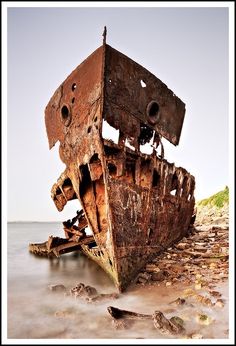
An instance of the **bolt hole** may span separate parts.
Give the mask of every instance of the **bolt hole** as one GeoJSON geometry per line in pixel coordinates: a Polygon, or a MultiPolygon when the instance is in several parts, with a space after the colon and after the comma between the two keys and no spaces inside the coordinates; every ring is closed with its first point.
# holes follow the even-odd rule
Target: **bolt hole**
{"type": "Polygon", "coordinates": [[[109,263],[111,267],[113,265],[111,260],[110,259],[109,257],[109,263]]]}
{"type": "Polygon", "coordinates": [[[94,119],[94,122],[98,121],[97,120],[97,115],[94,119]]]}
{"type": "Polygon", "coordinates": [[[143,89],[144,88],[146,87],[146,83],[142,80],[140,80],[140,83],[143,89]]]}
{"type": "Polygon", "coordinates": [[[92,128],[93,127],[89,126],[87,132],[88,133],[90,133],[92,128]]]}
{"type": "Polygon", "coordinates": [[[75,101],[75,97],[73,97],[71,101],[72,105],[75,101]]]}
{"type": "Polygon", "coordinates": [[[76,83],[73,83],[72,86],[72,91],[74,91],[75,90],[77,86],[76,83]]]}

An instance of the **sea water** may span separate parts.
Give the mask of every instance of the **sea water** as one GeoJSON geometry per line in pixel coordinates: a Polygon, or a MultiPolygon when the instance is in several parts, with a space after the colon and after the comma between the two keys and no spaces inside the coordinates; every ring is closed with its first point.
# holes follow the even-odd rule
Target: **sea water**
{"type": "MultiPolygon", "coordinates": [[[[33,255],[28,252],[28,243],[38,243],[46,241],[50,235],[63,237],[61,223],[8,223],[8,258],[7,262],[8,276],[7,280],[8,290],[7,310],[8,338],[17,339],[107,339],[136,339],[140,338],[149,339],[176,338],[176,336],[161,333],[154,327],[152,320],[133,322],[128,329],[117,330],[112,323],[112,319],[107,310],[107,306],[114,306],[118,308],[146,314],[153,314],[155,310],[162,311],[167,318],[178,316],[183,319],[186,330],[185,337],[195,333],[201,334],[203,338],[228,338],[228,304],[223,308],[206,308],[199,303],[193,304],[186,304],[182,307],[175,307],[169,303],[182,295],[185,288],[180,285],[166,287],[156,285],[152,286],[131,285],[129,289],[117,299],[98,303],[87,303],[86,301],[50,291],[48,286],[54,284],[63,284],[68,291],[78,283],[94,286],[99,293],[110,293],[117,292],[115,287],[105,272],[93,261],[78,253],[65,254],[58,259],[50,259],[33,255]],[[202,326],[198,324],[196,319],[199,312],[211,316],[212,322],[209,326],[202,326]]],[[[216,287],[227,301],[227,282],[216,287]]]]}

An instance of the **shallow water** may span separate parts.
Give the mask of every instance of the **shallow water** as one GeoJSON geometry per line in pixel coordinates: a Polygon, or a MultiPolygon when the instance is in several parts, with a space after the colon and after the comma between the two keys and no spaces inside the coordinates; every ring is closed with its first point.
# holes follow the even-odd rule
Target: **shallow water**
{"type": "MultiPolygon", "coordinates": [[[[174,336],[161,334],[153,325],[152,321],[141,321],[133,323],[128,330],[116,330],[112,324],[112,320],[106,308],[110,305],[120,308],[137,312],[151,314],[156,310],[162,311],[166,317],[179,316],[184,320],[186,332],[182,337],[195,333],[199,333],[205,338],[228,338],[228,303],[222,308],[209,308],[190,300],[183,306],[176,307],[168,303],[183,295],[183,290],[190,287],[177,285],[168,287],[158,286],[131,286],[127,292],[121,295],[119,299],[93,304],[86,303],[82,300],[64,296],[64,293],[53,293],[48,288],[49,284],[64,284],[68,290],[81,282],[96,287],[99,293],[106,293],[117,292],[112,282],[99,266],[85,256],[72,254],[63,255],[59,260],[35,257],[28,252],[28,243],[44,242],[50,235],[63,236],[61,224],[57,223],[8,223],[8,338],[23,339],[52,338],[69,339],[80,338],[89,339],[110,338],[115,339],[122,338],[126,339],[145,338],[149,339],[170,338],[175,338],[174,336]],[[198,313],[208,314],[212,319],[212,323],[208,326],[202,326],[197,323],[196,318],[198,313]]],[[[226,282],[213,289],[222,292],[222,298],[228,299],[228,287],[226,282]]],[[[206,293],[198,290],[199,295],[206,293]]]]}

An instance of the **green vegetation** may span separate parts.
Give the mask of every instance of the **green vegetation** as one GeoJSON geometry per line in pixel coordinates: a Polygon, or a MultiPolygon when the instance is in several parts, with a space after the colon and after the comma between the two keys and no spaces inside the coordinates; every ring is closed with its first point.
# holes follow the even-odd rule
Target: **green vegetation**
{"type": "Polygon", "coordinates": [[[217,193],[213,195],[206,199],[204,199],[198,202],[197,205],[200,206],[207,206],[211,207],[215,206],[219,208],[222,208],[225,204],[229,204],[229,189],[227,185],[224,190],[217,193]]]}

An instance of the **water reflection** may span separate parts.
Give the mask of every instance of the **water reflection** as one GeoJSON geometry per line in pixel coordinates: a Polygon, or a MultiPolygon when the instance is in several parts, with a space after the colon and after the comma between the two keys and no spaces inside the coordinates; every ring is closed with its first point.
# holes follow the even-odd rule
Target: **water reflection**
{"type": "Polygon", "coordinates": [[[113,287],[113,290],[116,290],[111,280],[98,264],[97,264],[86,256],[81,253],[77,252],[76,253],[64,255],[59,258],[52,258],[48,259],[48,263],[49,267],[52,277],[57,273],[61,275],[62,273],[66,273],[73,276],[73,277],[78,279],[82,282],[83,280],[87,280],[91,281],[91,278],[95,286],[99,285],[103,287],[113,287]]]}

